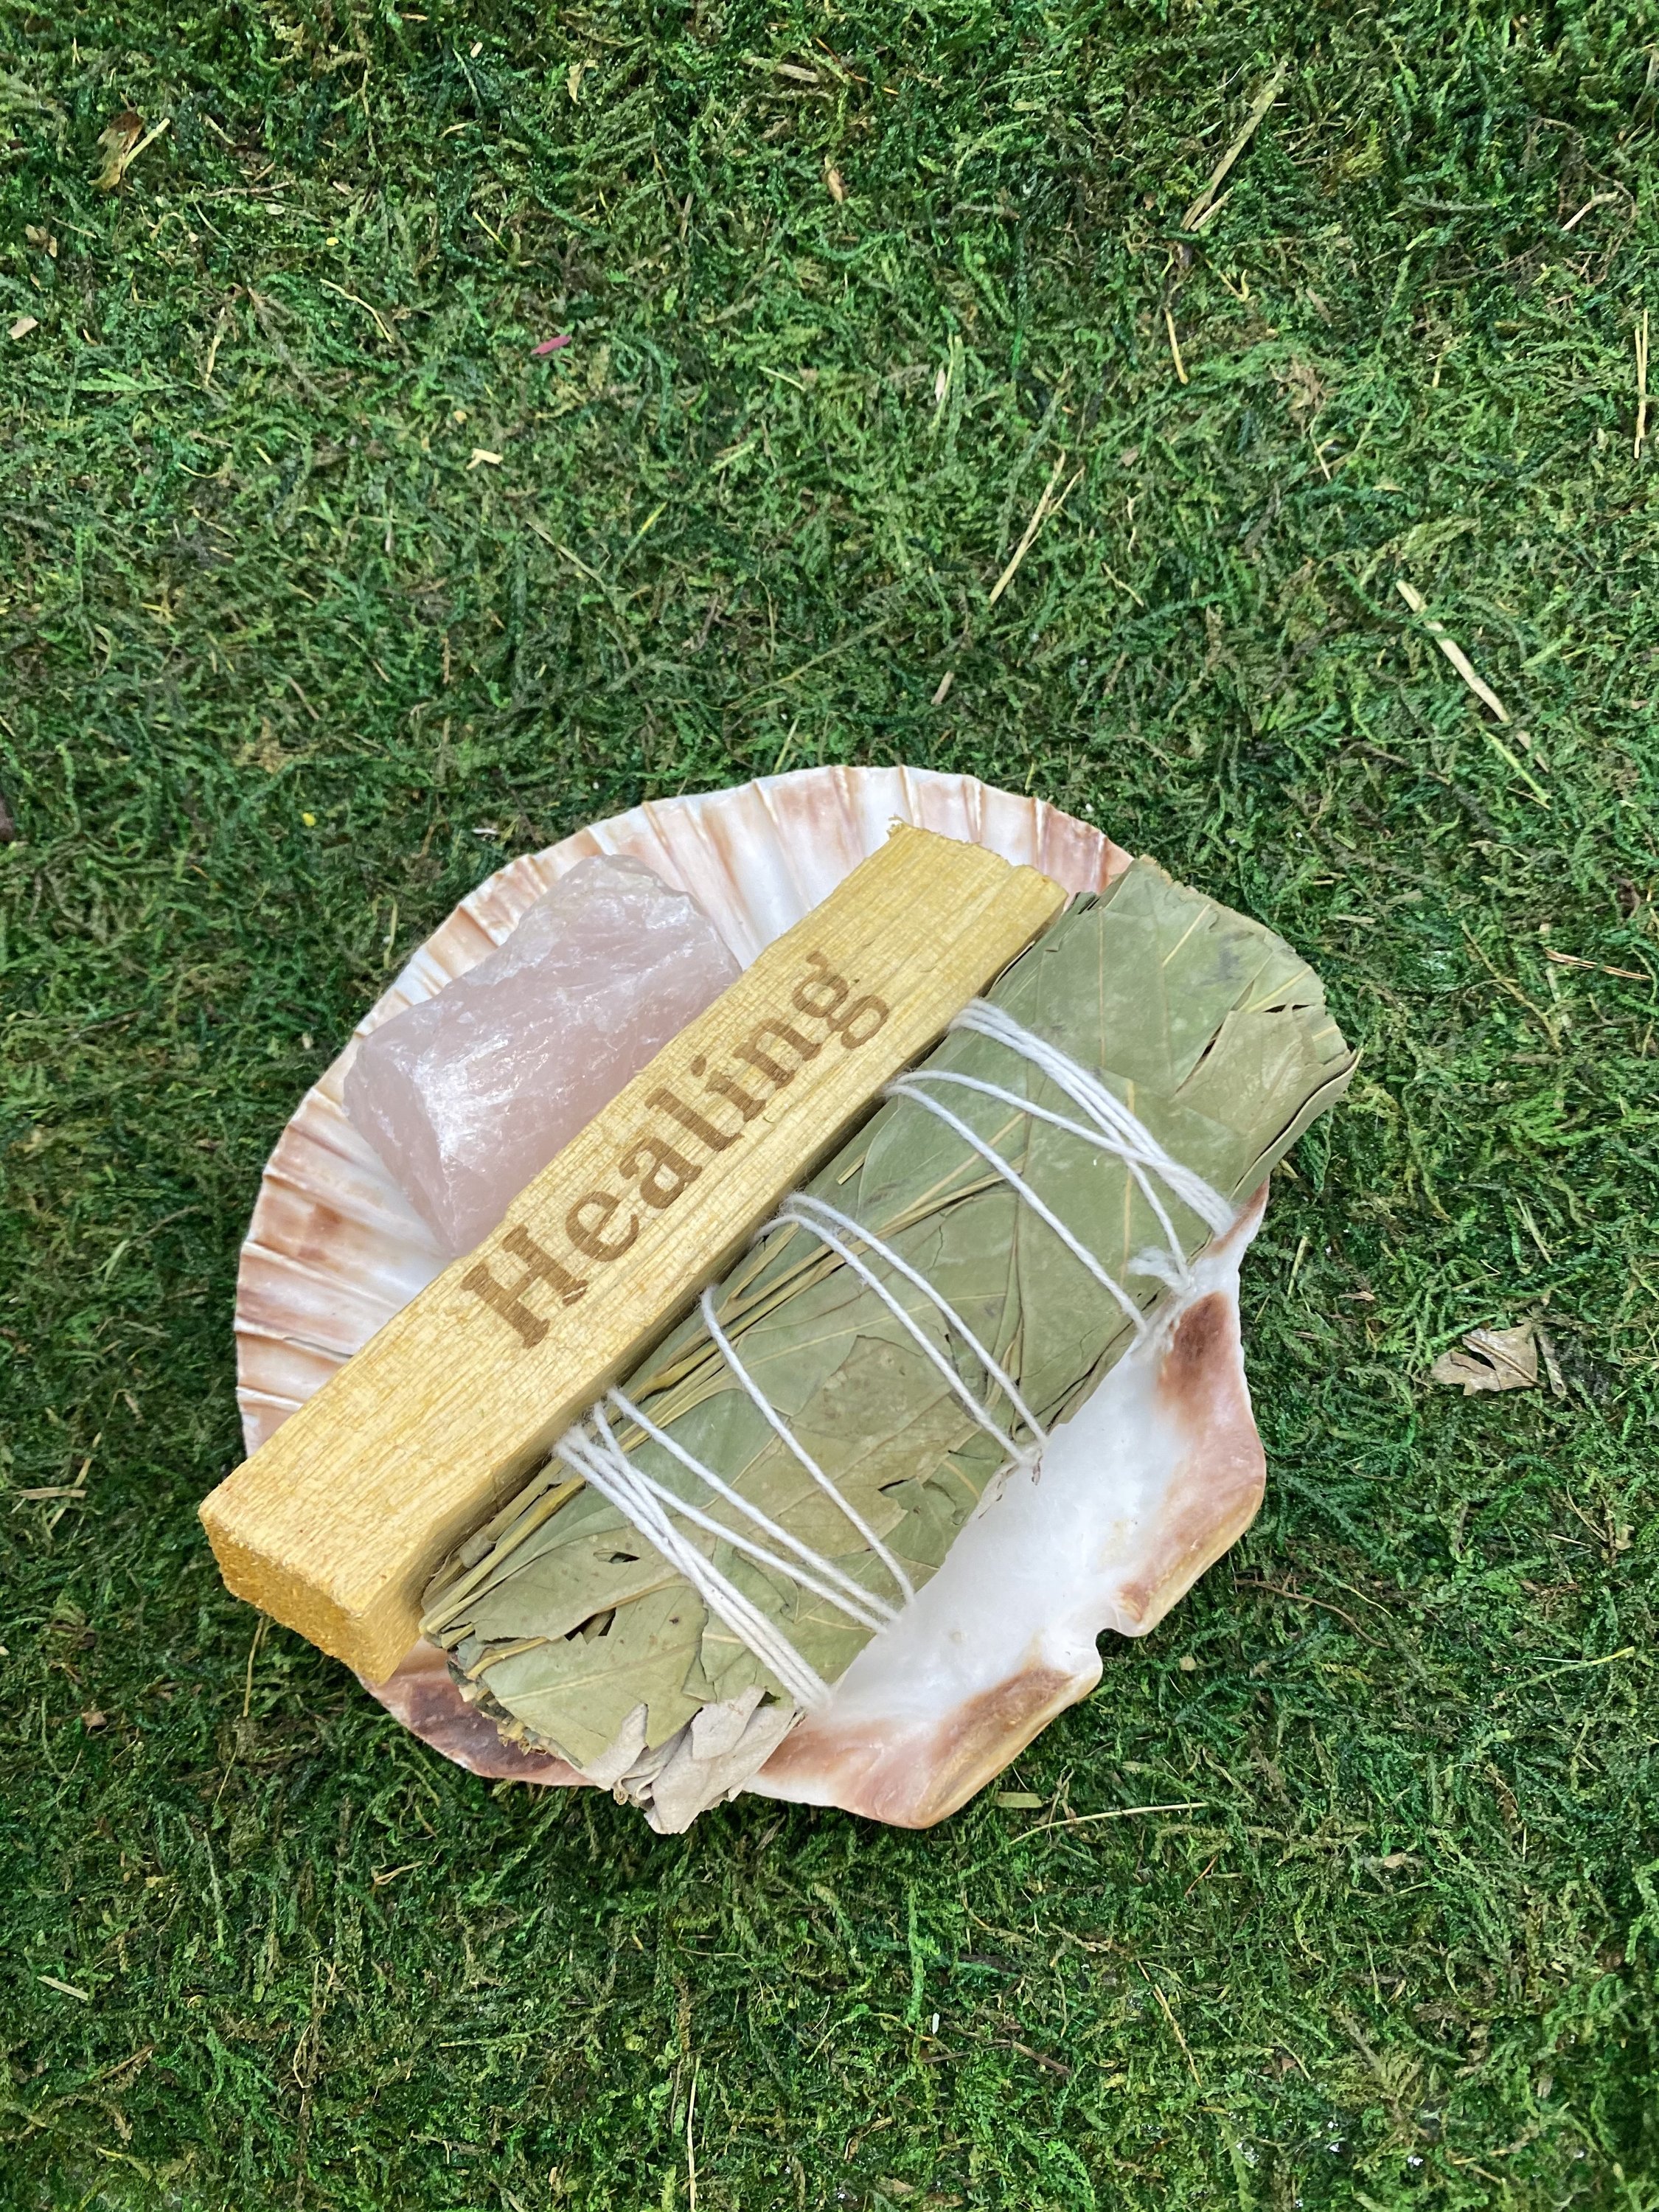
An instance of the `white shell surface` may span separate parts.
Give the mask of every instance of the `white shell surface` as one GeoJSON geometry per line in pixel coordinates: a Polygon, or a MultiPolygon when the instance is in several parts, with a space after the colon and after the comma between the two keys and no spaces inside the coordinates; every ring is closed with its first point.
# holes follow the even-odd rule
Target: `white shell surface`
{"type": "Polygon", "coordinates": [[[1155,1327],[1120,1359],[1073,1417],[1053,1431],[1036,1471],[1011,1470],[957,1534],[942,1565],[903,1613],[860,1651],[822,1711],[807,1715],[748,1787],[763,1795],[842,1808],[896,1825],[924,1827],[949,1814],[1010,1763],[1058,1711],[1087,1696],[1101,1678],[1100,1634],[1146,1635],[1249,1523],[1261,1503],[1266,1468],[1245,1378],[1239,1327],[1239,1265],[1265,1211],[1266,1186],[1232,1229],[1194,1259],[1188,1289],[1159,1309],[1155,1327]]]}
{"type": "Polygon", "coordinates": [[[599,852],[635,856],[698,900],[739,961],[745,963],[830,893],[902,821],[988,847],[1009,860],[1034,866],[1074,891],[1100,890],[1127,865],[1129,856],[1098,831],[1038,800],[997,790],[971,777],[915,769],[811,769],[722,790],[647,803],[507,864],[474,890],[410,958],[390,989],[368,1011],[345,1048],[301,1102],[268,1162],[240,1259],[235,1310],[240,1408],[250,1453],[442,1268],[446,1260],[432,1234],[343,1110],[341,1090],[358,1038],[409,1005],[428,999],[501,943],[531,904],[580,859],[599,852]]]}

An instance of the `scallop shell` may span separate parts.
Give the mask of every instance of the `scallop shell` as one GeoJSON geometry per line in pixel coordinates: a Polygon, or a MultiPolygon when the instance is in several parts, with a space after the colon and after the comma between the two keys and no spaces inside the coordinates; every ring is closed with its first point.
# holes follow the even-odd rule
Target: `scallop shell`
{"type": "Polygon", "coordinates": [[[634,856],[696,899],[744,964],[823,900],[857,864],[881,845],[895,819],[985,846],[1012,861],[1033,865],[1073,890],[1100,890],[1127,865],[1129,856],[1099,832],[1038,800],[996,790],[970,777],[912,769],[811,769],[727,789],[646,804],[502,867],[460,902],[359,1023],[352,1040],[301,1101],[268,1162],[240,1259],[235,1310],[239,1405],[250,1453],[447,1264],[434,1237],[344,1112],[342,1089],[359,1039],[404,1007],[429,998],[500,945],[532,904],[580,859],[601,853],[634,856]]]}
{"type": "Polygon", "coordinates": [[[1265,1211],[1266,1187],[1229,1231],[1195,1259],[1188,1291],[1160,1309],[1153,1329],[1120,1358],[1082,1407],[1051,1435],[1036,1471],[1011,1473],[958,1533],[942,1565],[901,1615],[858,1654],[822,1711],[808,1714],[747,1786],[761,1795],[841,1808],[895,1825],[925,1828],[955,1810],[1009,1764],[1058,1712],[1086,1696],[1102,1677],[1099,1634],[1145,1635],[1248,1527],[1261,1502],[1266,1466],[1245,1382],[1239,1323],[1238,1267],[1265,1211]]]}
{"type": "MultiPolygon", "coordinates": [[[[1098,831],[1038,801],[958,775],[915,769],[811,769],[725,790],[648,803],[510,863],[481,884],[417,951],[294,1113],[267,1164],[240,1259],[235,1312],[239,1403],[250,1453],[446,1264],[434,1237],[344,1113],[342,1088],[359,1038],[404,1007],[430,997],[501,943],[532,903],[579,860],[599,852],[635,856],[699,902],[737,957],[745,963],[823,899],[901,820],[985,847],[1083,892],[1104,888],[1131,857],[1098,831]]],[[[984,1604],[985,1559],[999,1554],[996,1522],[1038,1559],[1021,1606],[1008,1607],[973,1680],[891,1653],[910,1672],[908,1694],[875,1644],[830,1709],[793,1735],[751,1787],[921,1826],[954,1808],[1099,1676],[1092,1638],[1105,1627],[1144,1633],[1249,1521],[1261,1491],[1261,1458],[1237,1344],[1237,1260],[1253,1219],[1218,1261],[1196,1358],[1187,1309],[1168,1316],[1153,1347],[1132,1368],[1126,1359],[1069,1426],[1077,1471],[1051,1493],[1091,1499],[1047,1611],[1041,1599],[1044,1515],[1006,1493],[961,1539],[924,1597],[941,1616],[984,1604]],[[1093,1532],[1085,1570],[1074,1551],[1085,1522],[1093,1532]]],[[[473,1771],[560,1784],[580,1779],[561,1761],[519,1753],[458,1697],[439,1653],[422,1644],[374,1694],[422,1739],[473,1771]]]]}

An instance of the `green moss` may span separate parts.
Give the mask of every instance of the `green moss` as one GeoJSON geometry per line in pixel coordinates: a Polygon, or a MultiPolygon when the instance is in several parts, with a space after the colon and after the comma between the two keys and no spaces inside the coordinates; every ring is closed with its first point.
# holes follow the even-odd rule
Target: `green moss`
{"type": "Polygon", "coordinates": [[[1658,626],[1650,451],[1635,458],[1633,330],[1653,298],[1656,80],[1646,9],[1109,5],[530,10],[95,4],[0,13],[0,331],[5,434],[0,785],[21,835],[0,851],[0,1360],[4,1414],[0,2202],[21,2207],[684,2206],[689,2100],[703,2205],[1655,2207],[1659,1859],[1654,1761],[1655,993],[1654,919],[1658,626]],[[1316,960],[1366,1062],[1351,1104],[1300,1146],[1247,1279],[1251,1369],[1273,1478],[1252,1534],[1009,1778],[1061,1813],[1179,1803],[1188,1810],[1060,1828],[987,1798],[926,1838],[746,1802],[662,1841],[607,1802],[480,1786],[402,1735],[335,1667],[225,1596],[193,1508],[239,1451],[229,1327],[236,1251],[264,1158],[295,1099],[402,956],[499,859],[642,798],[817,761],[959,767],[1059,801],[1271,924],[1316,960]],[[1548,1313],[1570,1395],[1464,1401],[1422,1379],[1463,1328],[1548,1313]],[[1196,240],[1176,228],[1277,58],[1287,86],[1196,240]],[[112,197],[94,190],[98,134],[124,106],[168,125],[112,197]],[[1514,716],[1491,725],[1395,589],[1418,588],[1514,716]],[[1062,452],[1067,494],[994,607],[988,599],[1062,452]]]}

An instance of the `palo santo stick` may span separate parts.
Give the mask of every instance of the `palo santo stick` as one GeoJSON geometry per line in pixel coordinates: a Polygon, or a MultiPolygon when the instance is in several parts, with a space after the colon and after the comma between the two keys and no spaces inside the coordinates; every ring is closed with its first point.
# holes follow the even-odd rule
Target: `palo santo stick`
{"type": "Polygon", "coordinates": [[[975,846],[898,826],[887,844],[758,958],[719,1000],[667,1045],[517,1198],[499,1230],[424,1290],[204,1501],[200,1511],[228,1586],[375,1681],[386,1678],[416,1638],[421,1595],[438,1561],[499,1505],[558,1437],[734,1259],[755,1226],[831,1152],[893,1075],[930,1048],[956,1013],[1058,915],[1066,894],[1048,878],[975,846]]]}

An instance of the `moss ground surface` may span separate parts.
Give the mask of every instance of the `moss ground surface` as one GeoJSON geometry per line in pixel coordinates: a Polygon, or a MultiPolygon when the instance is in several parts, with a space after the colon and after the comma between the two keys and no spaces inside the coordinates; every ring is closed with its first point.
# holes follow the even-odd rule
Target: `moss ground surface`
{"type": "Polygon", "coordinates": [[[844,7],[513,8],[292,0],[18,5],[0,5],[0,586],[8,673],[0,708],[0,2205],[465,2211],[688,2206],[726,2209],[1659,2206],[1659,1784],[1655,1753],[1658,604],[1653,448],[1637,453],[1636,333],[1655,309],[1656,18],[1612,0],[1531,8],[857,0],[844,7]],[[819,761],[957,767],[1060,802],[1278,927],[1316,959],[1365,1061],[1351,1103],[1300,1146],[1248,1273],[1246,1320],[1272,1489],[1250,1536],[1144,1644],[1111,1644],[1099,1693],[1048,1733],[994,1796],[926,1837],[745,1802],[664,1841],[605,1799],[480,1786],[400,1733],[334,1665],[227,1598],[193,1510],[239,1450],[229,1322],[237,1249],[262,1162],[297,1097],[410,946],[501,858],[644,798],[819,761]],[[1425,1373],[1467,1328],[1547,1316],[1566,1391],[1463,1400],[1425,1373]],[[1279,63],[1280,96],[1200,228],[1182,216],[1279,63]],[[99,135],[129,108],[150,138],[117,191],[98,189],[99,135]],[[1498,725],[1436,647],[1440,620],[1508,708],[1498,725]],[[1057,507],[996,603],[991,594],[1054,471],[1057,507]]]}

